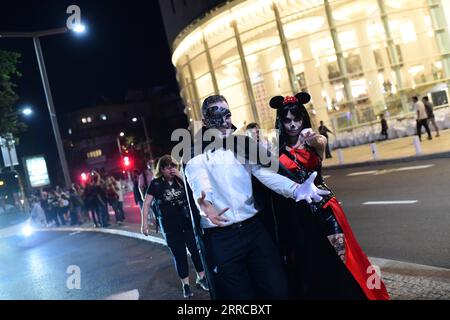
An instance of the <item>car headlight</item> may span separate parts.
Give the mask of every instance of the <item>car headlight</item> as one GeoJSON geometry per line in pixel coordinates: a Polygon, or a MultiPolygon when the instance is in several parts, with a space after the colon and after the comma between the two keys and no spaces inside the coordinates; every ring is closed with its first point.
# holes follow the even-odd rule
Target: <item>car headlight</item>
{"type": "Polygon", "coordinates": [[[22,228],[22,235],[26,237],[28,237],[32,235],[33,231],[33,229],[31,225],[27,225],[22,228]]]}

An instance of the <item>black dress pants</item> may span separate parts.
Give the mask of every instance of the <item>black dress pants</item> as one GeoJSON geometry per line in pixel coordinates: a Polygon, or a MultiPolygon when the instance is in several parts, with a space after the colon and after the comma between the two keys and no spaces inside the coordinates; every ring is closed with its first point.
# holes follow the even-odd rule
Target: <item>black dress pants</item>
{"type": "Polygon", "coordinates": [[[273,242],[262,223],[257,219],[253,219],[249,223],[237,228],[219,228],[205,229],[204,242],[208,262],[212,275],[217,299],[243,300],[256,299],[288,299],[287,282],[280,255],[273,242]]]}

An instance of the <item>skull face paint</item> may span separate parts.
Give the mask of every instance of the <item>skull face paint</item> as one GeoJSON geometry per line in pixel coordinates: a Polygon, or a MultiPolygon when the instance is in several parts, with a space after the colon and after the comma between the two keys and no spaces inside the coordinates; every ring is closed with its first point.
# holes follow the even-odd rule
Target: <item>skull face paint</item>
{"type": "Polygon", "coordinates": [[[289,111],[286,116],[286,117],[282,119],[282,121],[286,134],[290,136],[298,136],[300,133],[302,129],[303,122],[301,118],[296,117],[289,111]]]}
{"type": "Polygon", "coordinates": [[[224,134],[231,130],[232,126],[231,117],[231,112],[229,109],[228,105],[225,101],[221,101],[215,103],[208,107],[206,109],[203,114],[205,126],[210,129],[217,129],[224,134]]]}

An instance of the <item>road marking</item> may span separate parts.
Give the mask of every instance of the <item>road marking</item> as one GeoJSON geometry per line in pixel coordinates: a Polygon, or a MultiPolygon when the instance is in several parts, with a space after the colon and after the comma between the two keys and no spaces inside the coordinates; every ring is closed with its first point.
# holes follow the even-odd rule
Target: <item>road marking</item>
{"type": "Polygon", "coordinates": [[[330,175],[326,175],[322,177],[325,179],[329,178],[332,176],[330,175]]]}
{"type": "Polygon", "coordinates": [[[70,233],[69,236],[71,236],[81,233],[81,231],[75,231],[77,232],[70,233]]]}
{"type": "Polygon", "coordinates": [[[368,171],[356,172],[348,174],[346,175],[349,176],[372,175],[379,175],[386,174],[394,172],[399,172],[413,170],[417,170],[429,168],[434,166],[434,164],[429,164],[425,165],[411,166],[398,168],[388,169],[384,169],[368,171]]]}
{"type": "Polygon", "coordinates": [[[134,289],[134,290],[124,292],[112,295],[105,298],[105,300],[139,300],[139,293],[138,289],[134,289]]]}
{"type": "Polygon", "coordinates": [[[381,205],[398,204],[413,204],[418,203],[418,200],[401,200],[399,201],[368,201],[363,203],[362,205],[381,205]]]}
{"type": "Polygon", "coordinates": [[[352,176],[367,175],[373,174],[377,173],[377,170],[371,170],[373,171],[368,171],[356,172],[348,174],[346,175],[348,176],[352,176]]]}
{"type": "Polygon", "coordinates": [[[429,168],[434,166],[434,164],[430,164],[426,165],[412,166],[407,167],[403,167],[395,169],[393,170],[396,171],[401,171],[416,170],[429,168]]]}

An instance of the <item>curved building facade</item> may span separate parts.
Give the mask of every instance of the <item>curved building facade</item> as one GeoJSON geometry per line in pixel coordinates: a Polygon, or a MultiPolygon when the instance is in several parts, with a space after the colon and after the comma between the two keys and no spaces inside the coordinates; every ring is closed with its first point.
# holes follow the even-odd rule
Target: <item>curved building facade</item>
{"type": "Polygon", "coordinates": [[[232,111],[235,125],[239,127],[254,121],[268,129],[274,126],[275,115],[268,105],[269,98],[276,95],[289,95],[301,91],[308,91],[313,99],[307,106],[315,124],[321,119],[331,128],[340,132],[375,122],[379,113],[386,113],[389,118],[412,116],[410,97],[428,95],[436,106],[448,106],[448,85],[450,78],[450,38],[449,34],[450,4],[448,0],[233,0],[219,6],[188,25],[172,42],[172,61],[177,71],[177,77],[190,121],[201,120],[200,106],[204,98],[212,94],[223,94],[227,99],[232,111]]]}

